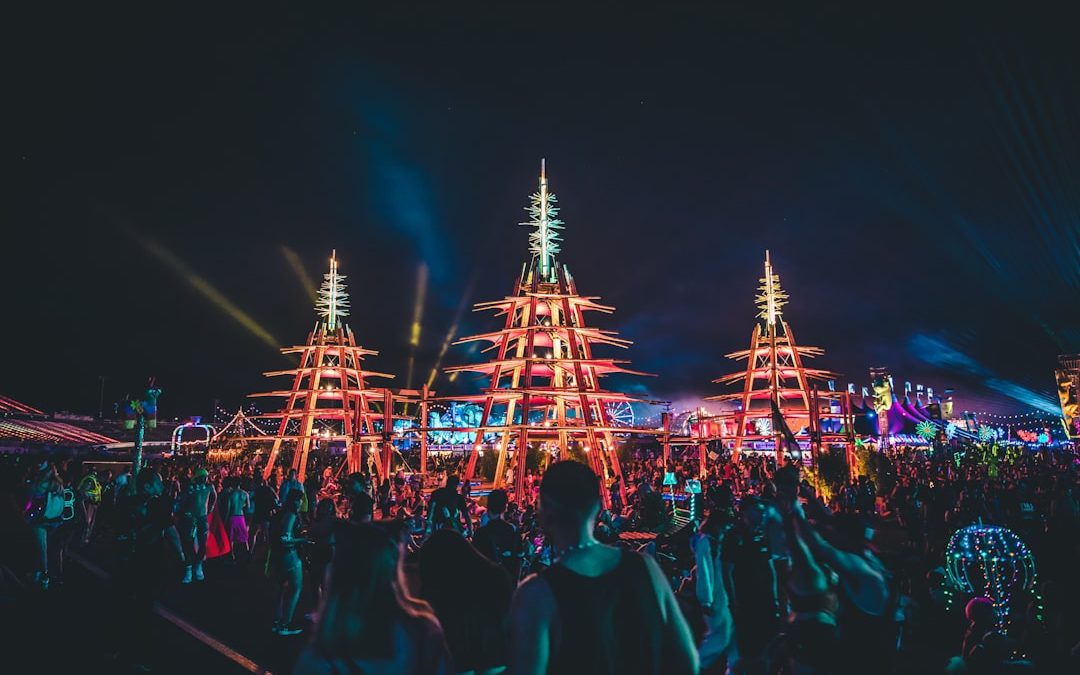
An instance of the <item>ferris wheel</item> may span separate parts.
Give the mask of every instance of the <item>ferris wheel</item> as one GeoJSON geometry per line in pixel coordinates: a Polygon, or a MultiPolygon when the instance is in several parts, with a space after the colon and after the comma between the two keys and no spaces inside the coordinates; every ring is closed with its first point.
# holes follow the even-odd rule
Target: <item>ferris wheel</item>
{"type": "Polygon", "coordinates": [[[605,403],[605,408],[610,424],[615,427],[630,427],[634,426],[635,417],[633,409],[630,403],[626,401],[610,401],[605,403]]]}

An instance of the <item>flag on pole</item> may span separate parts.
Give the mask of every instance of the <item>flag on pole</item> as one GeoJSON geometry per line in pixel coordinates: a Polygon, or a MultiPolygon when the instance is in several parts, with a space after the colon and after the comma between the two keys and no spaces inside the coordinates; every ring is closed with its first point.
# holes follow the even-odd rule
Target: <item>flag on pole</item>
{"type": "Polygon", "coordinates": [[[786,453],[795,460],[801,460],[802,454],[801,448],[794,434],[788,426],[783,416],[775,399],[771,399],[772,417],[772,424],[774,431],[779,432],[781,439],[781,446],[786,453]]]}

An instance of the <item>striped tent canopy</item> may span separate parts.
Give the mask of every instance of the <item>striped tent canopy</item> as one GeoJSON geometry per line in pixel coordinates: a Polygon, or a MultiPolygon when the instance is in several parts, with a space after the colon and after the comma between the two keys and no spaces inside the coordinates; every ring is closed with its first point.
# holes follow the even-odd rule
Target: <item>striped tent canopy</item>
{"type": "Polygon", "coordinates": [[[9,415],[11,414],[24,415],[46,416],[44,412],[11,398],[0,395],[0,415],[9,415]]]}
{"type": "Polygon", "coordinates": [[[88,430],[67,422],[49,420],[43,411],[6,396],[0,396],[0,441],[13,441],[25,443],[35,443],[57,445],[77,445],[81,446],[110,444],[118,441],[105,435],[88,430]]]}
{"type": "Polygon", "coordinates": [[[0,440],[12,439],[25,442],[57,444],[90,445],[110,444],[118,441],[107,436],[86,430],[69,423],[43,420],[7,419],[0,419],[0,440]]]}

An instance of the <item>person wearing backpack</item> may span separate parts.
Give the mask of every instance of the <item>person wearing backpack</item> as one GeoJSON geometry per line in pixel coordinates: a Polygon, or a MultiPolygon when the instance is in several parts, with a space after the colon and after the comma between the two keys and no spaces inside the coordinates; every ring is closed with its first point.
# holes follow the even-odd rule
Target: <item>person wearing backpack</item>
{"type": "Polygon", "coordinates": [[[57,527],[62,519],[64,507],[63,486],[54,466],[48,459],[42,458],[36,465],[26,483],[27,499],[24,514],[32,533],[34,550],[33,584],[44,590],[48,589],[49,582],[48,569],[48,534],[57,527]]]}

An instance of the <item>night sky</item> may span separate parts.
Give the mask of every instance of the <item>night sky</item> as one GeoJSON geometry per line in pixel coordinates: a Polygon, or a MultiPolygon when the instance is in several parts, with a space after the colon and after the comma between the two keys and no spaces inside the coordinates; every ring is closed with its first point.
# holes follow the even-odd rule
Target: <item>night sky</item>
{"type": "MultiPolygon", "coordinates": [[[[724,9],[586,12],[543,2],[477,12],[473,3],[444,3],[438,11],[314,11],[305,3],[277,2],[202,13],[185,3],[170,15],[148,2],[114,14],[97,5],[65,11],[24,7],[8,18],[2,280],[4,295],[1,392],[42,408],[96,412],[100,374],[110,402],[157,375],[164,415],[208,413],[213,399],[231,408],[267,385],[260,372],[288,366],[271,345],[302,341],[316,319],[293,258],[315,284],[335,247],[354,299],[350,324],[363,344],[382,351],[369,365],[406,377],[419,268],[426,264],[427,280],[413,385],[426,380],[460,306],[509,293],[527,253],[523,210],[543,156],[567,226],[562,254],[581,290],[619,308],[595,321],[636,341],[626,357],[658,378],[610,381],[612,386],[680,402],[722,391],[710,381],[734,368],[722,355],[747,346],[754,319],[753,297],[767,247],[791,299],[786,315],[799,341],[827,349],[819,364],[862,386],[870,366],[889,366],[897,379],[958,389],[958,408],[1019,412],[1054,405],[1052,371],[1057,353],[1080,351],[1080,58],[1072,17],[1052,13],[967,11],[862,15],[846,9],[768,15],[724,9]]],[[[458,335],[496,328],[498,321],[466,312],[458,335]]],[[[439,378],[439,394],[470,391],[476,382],[439,378]]],[[[483,358],[453,346],[443,366],[483,358]]]]}

